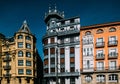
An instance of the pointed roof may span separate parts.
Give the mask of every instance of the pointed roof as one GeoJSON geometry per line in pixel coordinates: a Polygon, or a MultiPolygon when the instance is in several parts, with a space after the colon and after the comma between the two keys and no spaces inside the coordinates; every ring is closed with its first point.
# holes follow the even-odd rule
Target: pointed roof
{"type": "Polygon", "coordinates": [[[18,32],[22,32],[31,34],[31,33],[26,20],[25,19],[21,27],[18,32]]]}

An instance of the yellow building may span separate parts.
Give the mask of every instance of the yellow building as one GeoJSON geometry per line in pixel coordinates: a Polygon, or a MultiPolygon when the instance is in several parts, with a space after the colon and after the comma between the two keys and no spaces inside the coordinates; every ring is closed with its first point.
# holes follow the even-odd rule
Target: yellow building
{"type": "Polygon", "coordinates": [[[0,68],[1,66],[0,73],[1,71],[0,75],[1,79],[0,77],[0,84],[34,84],[36,79],[37,79],[37,66],[36,61],[37,63],[36,46],[36,39],[35,37],[30,31],[26,21],[24,21],[22,26],[21,27],[18,32],[16,32],[12,38],[2,38],[1,49],[0,48],[1,52],[1,57],[0,64],[1,62],[0,68]]]}
{"type": "Polygon", "coordinates": [[[80,34],[80,42],[81,49],[80,47],[80,52],[82,52],[80,56],[80,60],[81,60],[80,64],[81,70],[81,84],[120,84],[120,53],[119,55],[120,49],[120,22],[114,22],[110,23],[100,24],[89,26],[87,26],[81,27],[80,34]]]}

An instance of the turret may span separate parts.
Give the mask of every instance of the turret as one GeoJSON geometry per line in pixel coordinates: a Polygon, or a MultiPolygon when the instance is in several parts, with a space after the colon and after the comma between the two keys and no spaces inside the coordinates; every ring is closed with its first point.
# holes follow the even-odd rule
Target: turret
{"type": "Polygon", "coordinates": [[[56,21],[63,19],[64,19],[64,12],[62,12],[58,11],[56,5],[54,9],[50,9],[52,8],[50,6],[49,9],[48,13],[45,13],[45,17],[44,20],[48,27],[49,28],[54,27],[56,25],[56,21]]]}

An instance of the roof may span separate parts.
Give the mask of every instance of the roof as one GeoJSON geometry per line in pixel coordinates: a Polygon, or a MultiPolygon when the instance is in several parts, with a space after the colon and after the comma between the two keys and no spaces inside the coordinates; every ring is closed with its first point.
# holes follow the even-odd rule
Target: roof
{"type": "Polygon", "coordinates": [[[79,29],[81,30],[88,29],[96,28],[103,27],[111,26],[120,25],[120,21],[116,22],[112,22],[100,24],[98,24],[87,26],[83,26],[79,29]]]}
{"type": "Polygon", "coordinates": [[[29,28],[26,20],[25,19],[21,27],[18,32],[22,32],[31,34],[31,32],[29,28]]]}

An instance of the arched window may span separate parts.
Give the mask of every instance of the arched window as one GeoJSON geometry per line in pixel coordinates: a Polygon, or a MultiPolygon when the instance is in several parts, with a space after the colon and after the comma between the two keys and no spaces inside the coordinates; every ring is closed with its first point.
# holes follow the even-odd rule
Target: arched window
{"type": "Polygon", "coordinates": [[[118,75],[116,74],[110,74],[109,77],[109,81],[113,81],[117,82],[118,80],[118,75]]]}
{"type": "Polygon", "coordinates": [[[103,30],[102,29],[98,29],[96,33],[99,34],[99,33],[103,33],[103,30]]]}
{"type": "Polygon", "coordinates": [[[91,33],[92,32],[89,31],[85,32],[85,35],[91,35],[91,33]]]}
{"type": "Polygon", "coordinates": [[[18,39],[23,39],[23,35],[18,35],[18,39]]]}
{"type": "Polygon", "coordinates": [[[116,30],[116,28],[112,27],[109,29],[109,32],[115,32],[116,30]]]}
{"type": "Polygon", "coordinates": [[[86,77],[85,75],[85,80],[86,82],[90,82],[92,80],[92,76],[88,75],[86,77]]]}
{"type": "Polygon", "coordinates": [[[23,57],[23,51],[18,51],[18,57],[23,57]]]}
{"type": "Polygon", "coordinates": [[[100,74],[102,75],[97,75],[96,80],[98,82],[105,82],[105,75],[100,74]]]}

